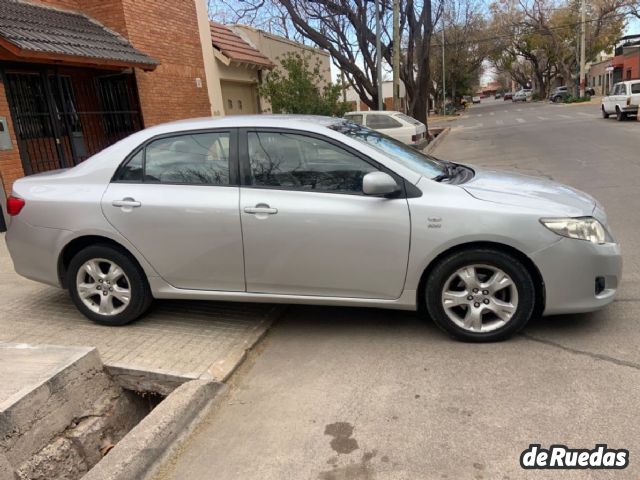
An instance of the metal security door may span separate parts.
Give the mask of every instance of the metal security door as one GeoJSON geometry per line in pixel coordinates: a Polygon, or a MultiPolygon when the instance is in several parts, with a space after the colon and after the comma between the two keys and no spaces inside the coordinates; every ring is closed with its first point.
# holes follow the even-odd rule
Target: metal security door
{"type": "Polygon", "coordinates": [[[34,67],[33,70],[18,68],[4,72],[5,89],[8,98],[24,170],[28,174],[73,166],[130,134],[143,128],[134,76],[130,73],[116,73],[85,69],[66,68],[61,71],[34,67]]]}
{"type": "Polygon", "coordinates": [[[54,109],[52,94],[44,72],[37,72],[17,73],[12,72],[4,74],[5,88],[12,114],[13,122],[25,173],[30,174],[69,166],[66,160],[62,146],[60,125],[53,113],[54,109]]]}

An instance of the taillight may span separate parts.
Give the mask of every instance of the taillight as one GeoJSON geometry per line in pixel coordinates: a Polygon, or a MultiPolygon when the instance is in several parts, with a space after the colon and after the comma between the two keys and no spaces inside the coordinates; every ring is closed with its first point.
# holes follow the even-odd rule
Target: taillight
{"type": "Polygon", "coordinates": [[[25,205],[25,201],[21,198],[15,197],[10,195],[7,200],[7,213],[11,216],[15,216],[19,214],[25,205]]]}

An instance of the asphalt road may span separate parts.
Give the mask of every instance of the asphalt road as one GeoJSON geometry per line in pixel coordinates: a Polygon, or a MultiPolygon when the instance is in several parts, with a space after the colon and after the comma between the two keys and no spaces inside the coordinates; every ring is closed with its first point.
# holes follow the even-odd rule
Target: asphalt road
{"type": "Polygon", "coordinates": [[[493,101],[474,106],[460,119],[447,124],[454,128],[435,153],[443,158],[550,177],[592,193],[606,206],[614,232],[622,243],[626,266],[619,299],[603,311],[591,314],[546,318],[533,322],[513,340],[497,344],[473,345],[454,342],[415,314],[380,310],[292,306],[232,380],[230,391],[158,473],[158,479],[362,479],[631,479],[640,477],[639,391],[640,369],[640,302],[640,225],[638,183],[640,176],[640,123],[600,119],[597,105],[563,106],[493,101]],[[592,448],[598,443],[630,450],[630,466],[625,470],[524,471],[519,464],[520,453],[532,443],[568,445],[573,448],[592,448]]]}

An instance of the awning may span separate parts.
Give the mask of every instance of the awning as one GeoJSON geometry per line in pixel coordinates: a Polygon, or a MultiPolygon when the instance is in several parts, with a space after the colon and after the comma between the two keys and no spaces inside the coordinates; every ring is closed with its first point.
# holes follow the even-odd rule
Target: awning
{"type": "Polygon", "coordinates": [[[271,60],[251,45],[240,36],[224,25],[214,22],[210,22],[210,26],[212,41],[215,50],[219,59],[228,64],[232,62],[242,65],[258,68],[262,68],[269,69],[275,67],[271,60]]]}
{"type": "Polygon", "coordinates": [[[4,51],[2,58],[26,61],[53,62],[76,64],[87,64],[106,67],[137,67],[146,70],[154,70],[159,62],[136,49],[124,38],[95,20],[81,13],[61,10],[45,6],[26,3],[16,0],[0,0],[0,50],[4,51]]]}

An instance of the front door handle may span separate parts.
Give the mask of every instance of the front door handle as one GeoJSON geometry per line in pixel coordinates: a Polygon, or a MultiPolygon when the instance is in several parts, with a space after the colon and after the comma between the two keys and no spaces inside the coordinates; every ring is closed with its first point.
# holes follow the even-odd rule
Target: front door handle
{"type": "Polygon", "coordinates": [[[141,202],[137,201],[132,198],[127,197],[121,200],[114,200],[111,204],[115,207],[127,207],[134,208],[139,207],[141,206],[141,202]]]}
{"type": "Polygon", "coordinates": [[[259,203],[254,207],[245,207],[244,212],[248,214],[266,214],[270,215],[277,214],[278,212],[277,208],[272,208],[268,205],[263,203],[259,203]]]}

